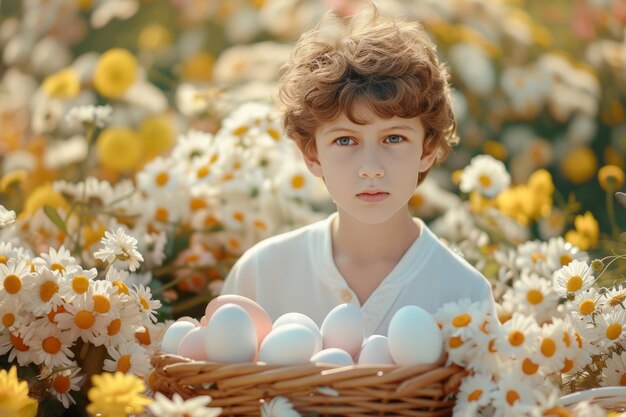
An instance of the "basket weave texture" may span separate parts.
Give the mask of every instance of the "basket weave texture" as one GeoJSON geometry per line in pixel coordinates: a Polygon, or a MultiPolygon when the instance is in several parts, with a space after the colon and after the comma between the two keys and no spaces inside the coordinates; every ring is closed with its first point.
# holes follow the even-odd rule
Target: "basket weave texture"
{"type": "Polygon", "coordinates": [[[278,396],[287,397],[302,416],[314,413],[324,416],[409,416],[422,417],[451,416],[454,403],[454,397],[465,374],[464,369],[456,366],[444,366],[444,360],[432,365],[401,366],[391,365],[364,365],[342,366],[311,364],[287,366],[258,363],[246,363],[228,364],[196,361],[179,356],[157,352],[150,360],[155,369],[153,389],[170,397],[176,392],[186,399],[201,395],[208,395],[213,398],[209,406],[223,407],[223,416],[259,416],[262,402],[278,396]]]}

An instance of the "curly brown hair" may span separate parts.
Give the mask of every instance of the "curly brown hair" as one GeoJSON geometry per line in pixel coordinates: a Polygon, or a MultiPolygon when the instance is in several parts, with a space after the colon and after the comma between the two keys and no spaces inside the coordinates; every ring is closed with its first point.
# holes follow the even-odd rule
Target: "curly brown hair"
{"type": "MultiPolygon", "coordinates": [[[[438,152],[436,163],[441,163],[458,140],[456,133],[456,122],[452,110],[447,70],[437,57],[435,47],[419,22],[393,19],[380,15],[375,5],[371,4],[365,10],[345,21],[331,12],[326,13],[315,28],[301,36],[281,72],[277,105],[284,115],[283,124],[287,135],[296,142],[305,155],[316,155],[315,132],[321,124],[335,119],[343,113],[354,123],[363,124],[368,122],[357,119],[354,114],[355,102],[365,98],[374,113],[381,118],[399,117],[406,118],[420,117],[425,130],[424,153],[438,152]]],[[[425,178],[427,171],[420,175],[419,183],[425,178]]]]}

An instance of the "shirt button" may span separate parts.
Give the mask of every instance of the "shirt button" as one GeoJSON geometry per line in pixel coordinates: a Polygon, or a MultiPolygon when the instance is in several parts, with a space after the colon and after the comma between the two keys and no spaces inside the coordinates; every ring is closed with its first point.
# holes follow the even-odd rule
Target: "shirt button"
{"type": "Polygon", "coordinates": [[[343,289],[341,292],[341,298],[344,302],[348,302],[352,300],[352,295],[351,291],[347,289],[343,289]]]}

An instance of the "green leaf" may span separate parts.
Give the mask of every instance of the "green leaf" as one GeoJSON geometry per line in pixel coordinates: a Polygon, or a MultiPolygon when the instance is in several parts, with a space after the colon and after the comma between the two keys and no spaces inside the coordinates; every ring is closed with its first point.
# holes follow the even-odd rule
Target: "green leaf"
{"type": "Polygon", "coordinates": [[[43,208],[44,213],[45,213],[50,220],[61,230],[67,234],[67,229],[66,225],[64,221],[60,216],[55,208],[49,205],[44,205],[43,208]]]}

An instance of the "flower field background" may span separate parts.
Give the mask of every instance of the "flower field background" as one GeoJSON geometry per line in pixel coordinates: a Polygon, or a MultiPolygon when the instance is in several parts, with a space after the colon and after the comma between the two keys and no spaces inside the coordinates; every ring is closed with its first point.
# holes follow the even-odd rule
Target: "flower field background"
{"type": "MultiPolygon", "coordinates": [[[[0,0],[0,282],[0,359],[4,369],[16,364],[18,373],[0,371],[0,414],[33,415],[33,398],[45,405],[48,415],[80,415],[86,411],[112,417],[141,412],[152,400],[138,395],[150,384],[150,359],[170,321],[182,316],[201,317],[207,302],[218,293],[231,264],[256,241],[324,218],[335,209],[322,184],[309,174],[271,105],[280,68],[300,33],[312,27],[329,6],[348,16],[362,5],[358,0],[143,0],[0,0]],[[109,386],[130,394],[111,405],[109,386]]],[[[445,163],[434,170],[409,201],[415,215],[424,218],[438,235],[486,275],[493,284],[502,329],[481,338],[479,330],[461,329],[454,317],[478,314],[478,307],[462,303],[443,310],[439,316],[446,332],[451,360],[473,370],[460,390],[459,410],[507,415],[535,415],[559,408],[558,395],[601,386],[626,385],[626,288],[626,197],[623,193],[626,155],[626,0],[497,1],[493,0],[384,0],[377,3],[383,13],[419,19],[437,44],[439,54],[450,69],[455,110],[461,142],[445,163]],[[479,402],[476,391],[487,392],[479,402]]],[[[152,414],[165,417],[167,407],[156,402],[152,414]]],[[[202,410],[210,401],[199,398],[195,407],[202,410]]]]}

